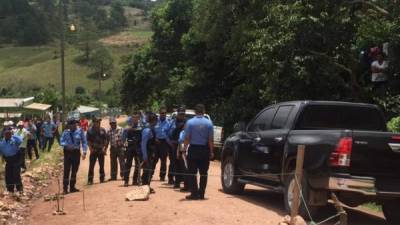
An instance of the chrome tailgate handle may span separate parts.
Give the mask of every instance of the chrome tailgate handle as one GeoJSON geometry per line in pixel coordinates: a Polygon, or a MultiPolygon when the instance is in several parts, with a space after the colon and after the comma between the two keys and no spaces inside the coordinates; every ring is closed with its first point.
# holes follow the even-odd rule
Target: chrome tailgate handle
{"type": "Polygon", "coordinates": [[[400,144],[398,143],[389,143],[389,145],[393,152],[400,153],[400,144]]]}

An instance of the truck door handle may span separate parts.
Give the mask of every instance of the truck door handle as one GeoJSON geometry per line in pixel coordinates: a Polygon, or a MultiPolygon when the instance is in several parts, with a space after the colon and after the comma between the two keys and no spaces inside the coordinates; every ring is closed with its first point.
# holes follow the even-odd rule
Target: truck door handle
{"type": "Polygon", "coordinates": [[[274,140],[276,142],[281,142],[283,139],[283,137],[275,137],[274,140]]]}
{"type": "Polygon", "coordinates": [[[255,138],[254,139],[255,142],[260,142],[261,141],[261,137],[257,137],[255,138]]]}

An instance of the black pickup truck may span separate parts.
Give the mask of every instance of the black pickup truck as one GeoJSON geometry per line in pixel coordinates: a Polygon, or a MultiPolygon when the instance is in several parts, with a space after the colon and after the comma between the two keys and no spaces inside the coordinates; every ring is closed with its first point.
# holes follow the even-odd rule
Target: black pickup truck
{"type": "MultiPolygon", "coordinates": [[[[400,135],[388,132],[383,114],[377,106],[368,104],[340,102],[318,101],[298,101],[281,103],[265,107],[246,127],[242,122],[235,125],[235,132],[226,139],[221,155],[222,165],[221,179],[224,192],[231,194],[238,194],[242,193],[246,184],[261,186],[284,194],[284,202],[286,210],[290,212],[295,182],[293,173],[295,169],[297,150],[298,145],[306,145],[304,167],[304,176],[302,181],[302,191],[308,207],[313,211],[327,204],[331,192],[336,193],[340,200],[349,206],[354,207],[367,202],[375,202],[382,205],[385,217],[389,223],[400,225],[400,147],[400,135]]],[[[303,203],[300,208],[300,212],[305,216],[305,207],[303,203]]]]}

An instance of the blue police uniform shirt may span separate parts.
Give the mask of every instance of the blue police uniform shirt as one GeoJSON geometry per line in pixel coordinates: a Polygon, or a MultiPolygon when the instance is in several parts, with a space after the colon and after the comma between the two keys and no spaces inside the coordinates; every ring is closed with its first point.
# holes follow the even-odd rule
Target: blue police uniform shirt
{"type": "Polygon", "coordinates": [[[146,127],[142,132],[141,149],[143,160],[148,160],[147,149],[148,145],[148,141],[153,138],[154,138],[150,128],[148,127],[146,127]]]}
{"type": "Polygon", "coordinates": [[[163,139],[168,141],[169,139],[169,131],[171,127],[171,124],[169,120],[168,119],[162,120],[159,119],[157,125],[155,126],[156,138],[161,140],[163,139]]]}
{"type": "Polygon", "coordinates": [[[189,120],[186,125],[185,132],[185,137],[190,139],[189,140],[191,145],[208,145],[209,138],[214,136],[213,135],[213,125],[211,121],[203,116],[196,115],[196,116],[189,120]]]}
{"type": "Polygon", "coordinates": [[[74,131],[72,131],[69,129],[65,130],[62,135],[60,140],[60,144],[61,146],[66,147],[69,145],[73,145],[74,147],[74,149],[79,150],[82,145],[82,149],[83,153],[86,153],[87,151],[88,146],[87,145],[87,139],[85,133],[82,129],[78,128],[74,131]]]}
{"type": "Polygon", "coordinates": [[[178,143],[181,144],[183,144],[185,139],[185,132],[186,131],[182,130],[179,135],[178,143]]]}
{"type": "MultiPolygon", "coordinates": [[[[128,129],[124,129],[123,128],[122,133],[121,139],[124,144],[126,142],[128,137],[127,138],[128,133],[128,129]]],[[[138,124],[134,124],[133,121],[133,119],[131,123],[132,124],[128,125],[135,129],[140,129],[144,126],[139,122],[138,124]]]]}
{"type": "Polygon", "coordinates": [[[51,138],[55,135],[53,135],[53,130],[57,128],[56,124],[53,122],[45,122],[42,126],[42,127],[44,131],[44,136],[50,138],[51,138]]]}
{"type": "Polygon", "coordinates": [[[15,155],[17,154],[19,150],[19,146],[20,146],[22,142],[22,138],[16,135],[14,135],[8,140],[3,139],[0,143],[0,154],[6,157],[10,157],[15,155]]]}

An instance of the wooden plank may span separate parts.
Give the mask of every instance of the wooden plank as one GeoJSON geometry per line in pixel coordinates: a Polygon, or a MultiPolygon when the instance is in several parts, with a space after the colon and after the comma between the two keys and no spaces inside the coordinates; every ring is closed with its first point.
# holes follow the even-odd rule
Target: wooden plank
{"type": "Polygon", "coordinates": [[[298,214],[301,201],[300,197],[301,183],[302,178],[303,174],[303,169],[305,150],[305,145],[299,145],[298,148],[297,153],[296,164],[296,168],[295,172],[297,179],[298,182],[295,183],[292,205],[291,216],[291,224],[294,224],[294,219],[298,214]]]}

